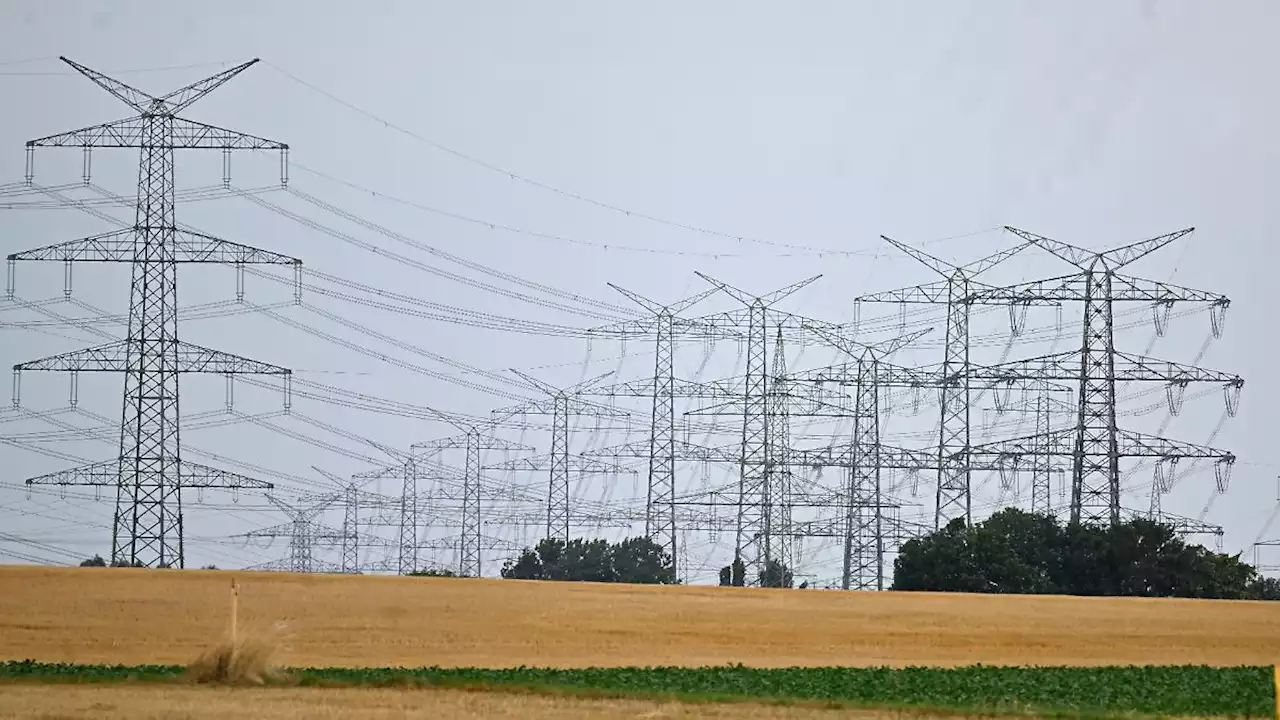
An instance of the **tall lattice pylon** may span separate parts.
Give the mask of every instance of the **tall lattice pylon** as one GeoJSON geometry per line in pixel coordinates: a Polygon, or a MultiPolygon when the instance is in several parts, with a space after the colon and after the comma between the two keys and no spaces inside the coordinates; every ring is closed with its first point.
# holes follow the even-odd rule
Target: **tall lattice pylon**
{"type": "Polygon", "coordinates": [[[194,487],[269,488],[271,484],[182,460],[179,431],[179,373],[274,374],[290,378],[290,370],[179,341],[177,314],[177,268],[180,263],[281,264],[300,268],[300,260],[197,233],[177,230],[175,218],[175,151],[181,149],[221,150],[224,154],[224,174],[233,150],[279,150],[283,168],[287,144],[181,118],[177,114],[258,61],[250,61],[157,98],[64,58],[67,63],[138,113],[125,119],[28,141],[27,180],[31,181],[35,147],[81,147],[86,154],[86,182],[88,178],[88,153],[95,147],[141,149],[135,223],[131,228],[9,255],[8,262],[35,260],[130,262],[133,268],[128,334],[123,341],[16,365],[15,374],[28,370],[83,372],[123,372],[125,378],[119,458],[31,479],[28,484],[99,485],[117,488],[111,557],[114,563],[148,566],[184,567],[182,489],[194,487]]]}
{"type": "Polygon", "coordinates": [[[413,444],[411,449],[414,453],[429,457],[447,449],[460,449],[465,452],[461,515],[461,530],[458,541],[458,574],[465,577],[480,577],[482,572],[481,554],[482,532],[480,505],[482,490],[482,455],[485,451],[498,450],[509,452],[533,451],[533,447],[491,436],[492,430],[505,418],[499,417],[484,423],[475,424],[459,422],[437,413],[440,418],[462,431],[461,435],[413,444]]]}
{"type": "MultiPolygon", "coordinates": [[[[1216,459],[1218,491],[1224,491],[1235,456],[1231,453],[1122,430],[1117,424],[1116,383],[1126,381],[1161,382],[1180,389],[1192,382],[1220,383],[1225,387],[1227,412],[1234,416],[1243,379],[1238,376],[1122,352],[1115,347],[1113,310],[1115,302],[1144,302],[1156,308],[1156,330],[1162,331],[1161,310],[1177,303],[1203,303],[1209,305],[1213,335],[1220,335],[1226,307],[1231,303],[1226,296],[1120,274],[1120,269],[1193,232],[1191,227],[1100,252],[1089,250],[1014,228],[1006,229],[1077,268],[1075,274],[973,292],[972,298],[986,302],[1036,303],[1077,302],[1083,304],[1082,343],[1079,350],[1004,364],[999,371],[1008,375],[1078,382],[1076,427],[1051,434],[1050,454],[1072,457],[1072,489],[1070,523],[1115,524],[1121,517],[1120,459],[1129,457],[1216,459]]],[[[1028,451],[1026,438],[972,447],[970,453],[1018,454],[1028,451]]]]}
{"type": "Polygon", "coordinates": [[[777,329],[767,402],[769,418],[767,425],[769,454],[766,470],[765,494],[766,498],[765,529],[764,538],[767,543],[777,543],[766,551],[767,556],[781,562],[787,569],[794,569],[795,561],[793,536],[792,489],[793,471],[791,466],[790,405],[787,376],[786,348],[782,331],[777,329]]]}
{"type": "MultiPolygon", "coordinates": [[[[999,414],[1015,413],[1032,414],[1034,421],[1035,433],[1028,445],[1030,449],[1031,492],[1030,505],[1031,512],[1042,515],[1051,515],[1055,513],[1052,498],[1052,478],[1055,473],[1065,473],[1068,467],[1054,463],[1051,435],[1053,427],[1053,415],[1075,414],[1076,406],[1068,400],[1063,400],[1047,393],[1036,394],[1016,402],[1001,402],[1001,394],[997,392],[995,411],[999,414]]],[[[1025,468],[1026,458],[1014,455],[1006,455],[995,460],[1001,476],[1001,491],[1016,491],[1016,474],[1025,468]]]]}
{"type": "Polygon", "coordinates": [[[743,426],[738,521],[734,557],[745,565],[748,578],[757,579],[769,561],[770,543],[766,519],[769,512],[767,487],[769,462],[769,411],[768,394],[770,366],[768,362],[769,312],[771,306],[820,278],[815,276],[762,296],[755,296],[701,273],[696,274],[747,308],[746,368],[743,391],[743,426]]]}
{"type": "Polygon", "coordinates": [[[583,381],[567,388],[557,388],[517,370],[510,371],[547,396],[515,406],[493,411],[494,415],[505,416],[535,414],[552,416],[551,448],[548,455],[535,458],[525,458],[487,466],[482,469],[545,471],[549,473],[546,537],[566,541],[570,540],[571,513],[570,472],[575,469],[582,472],[617,472],[630,470],[601,461],[570,453],[569,419],[571,415],[617,418],[629,417],[627,413],[616,408],[586,400],[584,396],[588,390],[613,373],[609,372],[583,381]]]}
{"type": "Polygon", "coordinates": [[[971,464],[968,451],[971,443],[970,418],[971,394],[969,324],[972,305],[981,301],[974,296],[974,289],[990,287],[977,282],[975,278],[1029,246],[1025,243],[964,265],[957,266],[890,238],[881,236],[884,240],[945,278],[940,282],[857,297],[856,302],[889,302],[903,304],[946,304],[947,314],[940,392],[939,444],[937,448],[939,469],[934,522],[937,529],[959,516],[971,521],[971,464]]]}
{"type": "Polygon", "coordinates": [[[677,458],[675,416],[676,383],[674,365],[677,334],[701,329],[711,333],[715,328],[701,328],[697,322],[680,318],[679,314],[717,291],[715,287],[668,305],[661,305],[625,288],[609,283],[611,287],[648,312],[650,316],[593,329],[591,333],[607,336],[651,335],[655,337],[655,367],[651,391],[652,409],[648,455],[648,488],[645,522],[645,535],[657,541],[674,561],[678,556],[678,536],[674,501],[676,492],[675,469],[677,458]]]}

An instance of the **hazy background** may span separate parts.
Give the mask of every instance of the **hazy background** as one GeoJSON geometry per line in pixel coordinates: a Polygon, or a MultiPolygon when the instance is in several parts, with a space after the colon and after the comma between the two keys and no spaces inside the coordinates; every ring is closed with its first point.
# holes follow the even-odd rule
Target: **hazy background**
{"type": "MultiPolygon", "coordinates": [[[[275,155],[235,155],[232,182],[292,217],[224,192],[197,192],[178,208],[179,221],[224,238],[303,258],[316,288],[294,307],[285,270],[246,278],[246,305],[235,305],[236,275],[224,266],[182,268],[183,339],[296,369],[292,415],[265,417],[280,407],[274,383],[236,385],[235,413],[225,415],[222,377],[183,377],[184,457],[273,481],[282,499],[332,486],[312,465],[345,476],[390,459],[352,433],[394,449],[457,431],[383,400],[479,416],[538,394],[504,371],[520,367],[557,386],[612,370],[627,380],[652,375],[652,345],[552,336],[626,316],[631,307],[606,281],[666,303],[705,288],[694,269],[760,294],[819,273],[824,276],[778,307],[835,323],[852,319],[852,297],[938,279],[878,239],[883,233],[960,263],[1015,244],[1004,224],[1098,250],[1195,225],[1197,232],[1129,268],[1131,274],[1231,295],[1226,336],[1209,344],[1208,310],[1178,311],[1150,355],[1242,374],[1247,382],[1239,414],[1213,433],[1223,413],[1221,393],[1193,388],[1165,435],[1230,450],[1240,457],[1227,495],[1214,497],[1212,466],[1188,463],[1163,508],[1223,525],[1232,553],[1268,536],[1276,504],[1274,330],[1270,275],[1276,220],[1278,95],[1266,72],[1280,65],[1280,9],[1270,2],[886,3],[595,3],[225,2],[214,8],[152,3],[7,2],[0,6],[0,185],[22,181],[24,141],[127,116],[130,110],[55,59],[62,54],[155,95],[257,56],[264,61],[186,111],[184,116],[290,143],[291,186],[391,232],[359,225],[278,189],[275,155]],[[467,312],[501,317],[482,329],[467,312]]],[[[66,375],[24,374],[21,410],[0,410],[0,561],[72,562],[110,549],[111,493],[23,487],[23,479],[117,454],[121,376],[81,377],[78,411],[69,411],[66,375]]],[[[19,263],[15,302],[0,302],[0,364],[7,366],[124,336],[124,326],[97,317],[128,311],[128,266],[77,265],[69,303],[58,264],[19,263]]],[[[287,521],[259,493],[187,494],[187,565],[248,566],[286,556],[287,539],[250,543],[232,536],[287,521]]],[[[0,196],[0,252],[9,253],[114,229],[107,221],[36,193],[0,196]]],[[[487,482],[488,535],[516,545],[537,539],[539,527],[502,528],[503,492],[536,514],[546,476],[494,471],[487,482]]],[[[1053,310],[1033,310],[1010,358],[1078,346],[1078,308],[1067,308],[1059,332],[1053,310]]],[[[736,344],[688,342],[677,356],[677,373],[708,379],[742,372],[736,344]]],[[[641,507],[645,469],[574,485],[583,507],[641,507]]],[[[101,150],[92,155],[94,185],[131,199],[136,191],[137,151],[101,150]]],[[[574,450],[645,438],[646,404],[624,401],[637,412],[632,425],[578,421],[574,450]]],[[[1168,420],[1161,387],[1125,388],[1126,426],[1153,433],[1168,420]]],[[[732,553],[732,536],[688,538],[690,579],[707,582],[732,553]]],[[[36,183],[48,187],[81,181],[81,153],[72,148],[36,152],[36,183]]],[[[921,447],[935,442],[936,406],[887,419],[887,441],[921,447]]],[[[1033,248],[990,274],[992,283],[1067,274],[1069,266],[1033,248]]],[[[997,307],[974,320],[976,362],[998,361],[1008,335],[1007,311],[997,307]]],[[[221,154],[189,151],[178,159],[179,191],[221,185],[221,154]]],[[[1120,306],[1118,346],[1141,353],[1153,339],[1150,308],[1120,306]]],[[[940,361],[942,306],[908,317],[909,324],[938,328],[904,363],[940,361]]],[[[682,490],[729,483],[729,469],[681,465],[682,490]]],[[[829,579],[836,549],[807,542],[801,574],[829,579]]],[[[89,208],[131,223],[132,207],[106,203],[94,188],[70,187],[64,198],[94,199],[89,208]]],[[[1125,506],[1147,509],[1152,469],[1144,465],[1126,483],[1125,506]]],[[[499,431],[546,452],[548,418],[529,417],[529,426],[499,431]]],[[[915,514],[933,514],[931,473],[912,497],[904,477],[893,478],[915,514]]],[[[792,423],[809,447],[840,438],[847,426],[792,423]]],[[[836,362],[834,349],[789,349],[792,369],[836,362]]],[[[1026,505],[987,478],[978,491],[984,515],[1000,501],[1026,505]]],[[[863,311],[889,333],[898,321],[894,305],[863,311]]],[[[735,308],[727,297],[711,297],[689,314],[735,308]]],[[[433,538],[458,532],[426,508],[433,538]]],[[[450,550],[423,550],[423,564],[456,562],[450,550]]],[[[733,442],[732,417],[716,439],[699,431],[692,441],[733,442]]],[[[494,575],[506,550],[488,549],[484,572],[494,575]]],[[[448,481],[430,491],[445,508],[453,491],[448,481]]],[[[367,489],[396,494],[399,481],[381,480],[367,489]]],[[[581,527],[615,537],[626,529],[581,527]]],[[[340,508],[321,517],[339,527],[340,508]]],[[[457,451],[440,460],[461,468],[457,451]]]]}

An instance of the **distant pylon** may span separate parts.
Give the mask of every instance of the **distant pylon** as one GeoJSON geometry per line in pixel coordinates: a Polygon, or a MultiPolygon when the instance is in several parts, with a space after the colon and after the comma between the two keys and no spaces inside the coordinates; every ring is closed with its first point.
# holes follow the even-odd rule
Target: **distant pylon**
{"type": "Polygon", "coordinates": [[[712,288],[669,305],[662,305],[609,282],[611,287],[650,313],[651,317],[617,323],[603,328],[593,328],[591,332],[606,335],[655,335],[655,367],[652,389],[652,411],[648,454],[649,470],[645,525],[646,535],[659,543],[675,562],[679,552],[674,500],[676,492],[675,469],[676,462],[675,389],[674,356],[678,331],[687,331],[698,327],[697,322],[680,318],[678,314],[718,291],[712,288]]]}
{"type": "Polygon", "coordinates": [[[557,388],[517,370],[510,370],[534,388],[545,394],[545,398],[534,400],[515,406],[493,411],[494,415],[538,414],[552,416],[551,452],[545,458],[523,459],[485,468],[544,470],[549,473],[546,537],[568,541],[570,537],[570,471],[574,468],[590,472],[595,470],[616,471],[621,469],[604,462],[570,454],[569,445],[569,415],[622,418],[629,415],[622,410],[587,400],[583,397],[588,390],[613,373],[609,372],[583,381],[567,388],[557,388]]]}
{"type": "Polygon", "coordinates": [[[767,472],[769,467],[768,392],[770,367],[768,361],[768,312],[771,306],[820,278],[815,276],[761,296],[755,296],[701,273],[697,275],[746,307],[748,314],[741,467],[739,490],[738,527],[736,536],[734,558],[745,565],[749,581],[757,581],[769,560],[772,540],[768,538],[766,516],[768,511],[767,472]]]}

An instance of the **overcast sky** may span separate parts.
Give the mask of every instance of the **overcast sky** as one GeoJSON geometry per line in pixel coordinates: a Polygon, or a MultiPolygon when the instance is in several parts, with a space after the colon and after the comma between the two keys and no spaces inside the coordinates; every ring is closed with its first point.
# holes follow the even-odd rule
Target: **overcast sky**
{"type": "MultiPolygon", "coordinates": [[[[1126,388],[1126,427],[1234,451],[1239,458],[1227,495],[1214,498],[1212,466],[1186,467],[1163,508],[1224,526],[1230,552],[1272,536],[1279,467],[1268,450],[1277,424],[1270,266],[1276,236],[1280,105],[1267,69],[1280,66],[1280,7],[1262,0],[1224,2],[644,3],[306,3],[224,2],[215,7],[118,1],[108,4],[9,1],[0,6],[0,186],[22,181],[26,140],[125,117],[130,110],[56,59],[61,54],[157,95],[256,56],[261,62],[186,111],[187,117],[290,143],[290,194],[279,189],[275,156],[234,156],[232,184],[261,202],[223,192],[220,154],[185,152],[178,162],[179,220],[210,234],[303,258],[316,288],[294,307],[286,271],[247,276],[243,306],[230,268],[181,269],[182,338],[297,370],[293,414],[256,421],[225,415],[223,378],[184,376],[182,415],[208,425],[183,431],[185,458],[274,481],[285,499],[328,482],[312,466],[345,476],[390,459],[352,432],[392,449],[457,432],[441,423],[362,411],[301,396],[321,387],[476,416],[538,394],[515,379],[460,371],[522,368],[557,386],[609,371],[629,380],[653,373],[652,343],[583,342],[551,328],[601,325],[630,311],[608,281],[666,303],[707,288],[695,269],[757,294],[823,274],[778,308],[835,323],[851,320],[855,295],[934,281],[932,273],[877,239],[882,233],[961,263],[1016,244],[1004,224],[1097,250],[1193,226],[1196,232],[1126,270],[1136,276],[1229,294],[1232,304],[1223,338],[1212,342],[1205,308],[1176,309],[1167,336],[1155,339],[1148,307],[1118,306],[1118,347],[1243,375],[1247,379],[1239,414],[1222,424],[1222,393],[1193,387],[1181,414],[1169,421],[1160,387],[1126,388]],[[419,300],[448,305],[434,320],[378,309],[374,301],[425,312],[419,300]],[[462,325],[462,311],[499,316],[487,329],[462,325]]],[[[59,562],[110,550],[111,497],[83,489],[25,491],[22,479],[117,454],[122,377],[81,377],[78,410],[68,410],[68,378],[28,372],[22,381],[22,409],[0,411],[0,528],[0,562],[32,557],[59,562]]],[[[22,262],[17,269],[16,303],[0,304],[0,364],[10,365],[123,337],[124,326],[99,317],[128,311],[128,267],[78,265],[71,303],[63,299],[61,266],[22,262]]],[[[136,193],[137,151],[101,150],[93,155],[93,187],[60,191],[107,218],[65,206],[38,190],[0,198],[0,252],[8,253],[101,232],[132,221],[132,208],[103,200],[136,193]]],[[[285,556],[287,540],[248,546],[226,537],[287,521],[257,494],[208,493],[200,510],[188,493],[188,564],[249,565],[285,556]]],[[[1053,311],[1033,311],[1009,358],[1078,346],[1078,308],[1071,307],[1059,334],[1053,311]]],[[[631,504],[644,494],[640,474],[586,481],[574,491],[587,505],[631,504]]],[[[82,155],[75,149],[41,149],[34,159],[38,186],[80,183],[82,155]]],[[[1069,265],[1032,248],[992,273],[990,281],[1011,282],[1067,274],[1069,265]]],[[[975,321],[977,362],[997,362],[1008,338],[1007,312],[998,308],[975,321]]],[[[643,439],[648,412],[640,402],[632,432],[581,419],[574,448],[643,439]]],[[[705,581],[732,551],[732,537],[690,538],[692,575],[705,581]]],[[[937,406],[886,423],[897,444],[927,446],[937,406]]],[[[235,412],[254,417],[279,409],[279,392],[240,382],[235,412]]],[[[941,307],[908,319],[937,329],[905,362],[940,361],[941,307]]],[[[712,348],[703,378],[742,372],[735,347],[712,348]]],[[[681,489],[729,483],[729,470],[684,466],[681,489]]],[[[541,497],[545,476],[497,472],[491,493],[515,485],[541,497]]],[[[792,347],[788,365],[809,368],[839,359],[834,349],[792,347]]],[[[1147,509],[1150,466],[1131,474],[1125,505],[1147,509]]],[[[696,340],[680,351],[677,372],[694,377],[706,348],[696,340]]],[[[920,487],[903,516],[932,512],[932,488],[920,487]]],[[[820,578],[834,555],[816,542],[807,561],[820,578]]],[[[547,432],[500,431],[546,452],[547,432]]],[[[537,538],[538,527],[515,533],[495,525],[490,534],[517,543],[537,538]]],[[[731,299],[713,296],[689,313],[734,309],[731,299]]],[[[979,491],[987,514],[1000,497],[991,479],[979,491]]],[[[839,439],[841,427],[818,423],[810,435],[839,439]]],[[[504,551],[487,551],[485,574],[495,574],[504,551]]],[[[449,551],[423,553],[430,562],[453,563],[449,551]]],[[[395,480],[368,489],[398,493],[395,480]]],[[[896,317],[888,306],[862,312],[896,317]]]]}

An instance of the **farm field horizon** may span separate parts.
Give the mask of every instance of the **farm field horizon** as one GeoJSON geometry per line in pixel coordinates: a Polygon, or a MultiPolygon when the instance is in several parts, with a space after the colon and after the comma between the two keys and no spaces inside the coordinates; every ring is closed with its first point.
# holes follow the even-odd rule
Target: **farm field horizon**
{"type": "Polygon", "coordinates": [[[245,633],[269,632],[280,641],[279,662],[291,667],[602,667],[744,665],[756,667],[1030,665],[1077,666],[1122,665],[1272,665],[1280,642],[1280,613],[1274,603],[1248,601],[742,589],[698,586],[649,586],[472,579],[320,575],[230,571],[164,571],[122,568],[63,568],[0,566],[0,660],[103,664],[185,664],[221,637],[227,624],[231,578],[241,585],[239,625],[245,633]]]}

